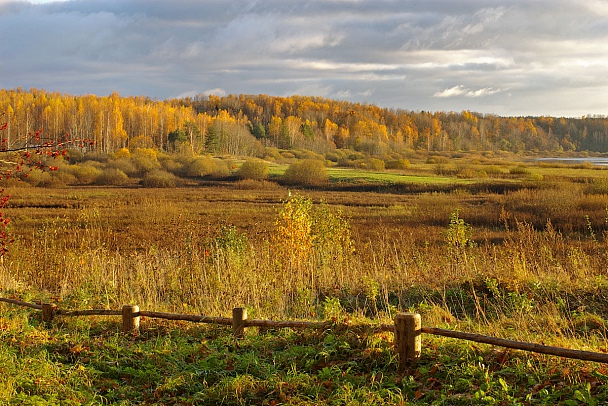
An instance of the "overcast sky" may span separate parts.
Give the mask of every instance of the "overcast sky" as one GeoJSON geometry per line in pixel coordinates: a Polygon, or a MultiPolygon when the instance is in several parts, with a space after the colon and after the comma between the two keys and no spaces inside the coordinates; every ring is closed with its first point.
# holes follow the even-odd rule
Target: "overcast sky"
{"type": "Polygon", "coordinates": [[[472,111],[505,115],[579,116],[589,114],[608,114],[608,0],[393,0],[121,0],[23,1],[0,0],[0,88],[32,87],[72,94],[108,95],[115,90],[124,96],[141,95],[161,99],[206,93],[227,94],[311,95],[418,111],[472,111]]]}

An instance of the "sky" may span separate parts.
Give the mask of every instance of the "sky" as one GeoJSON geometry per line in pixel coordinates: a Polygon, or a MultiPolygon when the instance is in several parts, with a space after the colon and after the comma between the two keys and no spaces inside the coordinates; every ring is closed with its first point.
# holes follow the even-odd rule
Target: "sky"
{"type": "Polygon", "coordinates": [[[506,116],[545,115],[571,117],[593,114],[608,115],[608,0],[169,0],[112,0],[24,1],[0,0],[0,89],[36,88],[76,95],[107,95],[116,90],[121,96],[146,96],[162,100],[204,94],[265,94],[277,96],[310,95],[414,111],[468,111],[506,116]]]}

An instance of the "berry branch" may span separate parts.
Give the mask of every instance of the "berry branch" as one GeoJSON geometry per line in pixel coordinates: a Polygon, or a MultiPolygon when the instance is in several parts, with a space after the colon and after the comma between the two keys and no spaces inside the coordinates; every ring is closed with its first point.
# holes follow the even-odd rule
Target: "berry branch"
{"type": "MultiPolygon", "coordinates": [[[[74,147],[83,148],[93,147],[94,143],[90,140],[72,140],[68,133],[61,139],[45,139],[42,134],[40,130],[29,136],[28,140],[20,145],[9,145],[8,140],[3,137],[0,141],[0,181],[9,179],[18,173],[23,173],[26,178],[32,170],[48,171],[57,171],[60,167],[48,164],[43,157],[57,158],[62,157],[69,160],[67,147],[74,147]]],[[[4,188],[0,188],[0,258],[7,254],[9,245],[14,241],[6,229],[11,220],[4,216],[3,210],[11,197],[4,188]]],[[[0,132],[8,130],[8,122],[0,125],[0,132]]]]}

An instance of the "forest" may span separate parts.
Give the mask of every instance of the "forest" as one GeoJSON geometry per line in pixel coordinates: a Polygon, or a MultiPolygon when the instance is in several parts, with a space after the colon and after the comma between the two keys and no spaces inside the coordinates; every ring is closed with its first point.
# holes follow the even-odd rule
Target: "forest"
{"type": "Polygon", "coordinates": [[[308,150],[323,154],[338,149],[350,149],[372,156],[411,151],[505,151],[519,154],[608,153],[608,118],[603,116],[563,117],[504,117],[467,111],[455,112],[409,111],[307,96],[231,95],[221,97],[212,95],[159,101],[144,97],[122,97],[116,91],[108,96],[72,95],[36,89],[25,90],[19,88],[11,90],[0,90],[0,120],[5,124],[4,149],[27,147],[31,135],[39,131],[54,142],[68,136],[74,139],[91,139],[97,152],[113,153],[123,148],[153,148],[170,152],[188,149],[195,153],[261,156],[265,147],[308,150]]]}

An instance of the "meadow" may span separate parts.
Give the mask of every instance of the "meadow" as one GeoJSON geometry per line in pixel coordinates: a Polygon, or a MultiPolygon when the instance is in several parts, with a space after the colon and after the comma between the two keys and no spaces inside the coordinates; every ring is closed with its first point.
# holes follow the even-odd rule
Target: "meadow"
{"type": "MultiPolygon", "coordinates": [[[[10,187],[11,199],[5,211],[14,241],[0,268],[1,294],[32,301],[50,301],[64,308],[116,308],[133,302],[143,309],[230,317],[232,308],[244,306],[253,318],[389,322],[397,312],[419,311],[425,325],[493,335],[499,337],[606,353],[608,204],[608,170],[587,165],[535,164],[524,161],[431,157],[399,170],[328,169],[329,182],[305,187],[280,182],[287,164],[272,165],[268,180],[196,179],[172,188],[146,188],[138,185],[31,187],[14,183],[10,187]]],[[[301,332],[291,331],[249,332],[244,341],[236,341],[220,328],[148,321],[138,338],[121,337],[115,324],[105,319],[60,321],[48,329],[29,313],[3,305],[1,357],[15,366],[5,366],[0,392],[9,404],[35,404],[34,400],[58,404],[219,404],[599,404],[608,400],[608,370],[603,366],[425,336],[421,363],[404,374],[397,374],[390,336],[349,331],[301,332]]]]}

